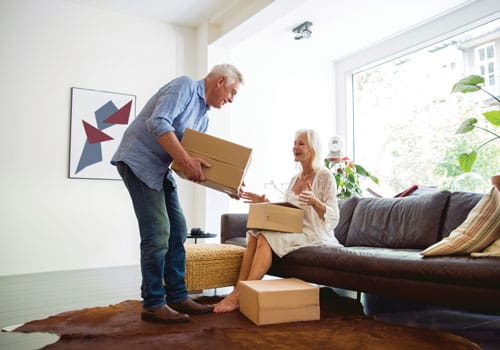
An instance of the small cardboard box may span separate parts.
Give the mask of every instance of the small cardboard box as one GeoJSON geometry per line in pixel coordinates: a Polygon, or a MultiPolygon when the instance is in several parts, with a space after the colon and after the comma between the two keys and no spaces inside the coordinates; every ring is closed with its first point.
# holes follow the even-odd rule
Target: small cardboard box
{"type": "Polygon", "coordinates": [[[304,210],[290,203],[284,202],[275,202],[273,203],[260,203],[250,204],[247,222],[247,228],[252,229],[263,229],[284,232],[302,232],[304,215],[304,210]]]}
{"type": "MultiPolygon", "coordinates": [[[[250,163],[252,150],[246,147],[203,133],[187,128],[183,136],[181,143],[188,153],[193,156],[201,158],[210,163],[211,167],[203,169],[206,180],[200,184],[210,188],[233,195],[238,195],[241,186],[246,172],[250,163]]],[[[180,176],[186,178],[179,165],[174,161],[171,168],[180,176]]]]}
{"type": "Polygon", "coordinates": [[[301,280],[294,278],[288,278],[286,279],[240,281],[238,285],[239,291],[239,311],[257,325],[303,321],[320,320],[319,288],[301,280]]]}

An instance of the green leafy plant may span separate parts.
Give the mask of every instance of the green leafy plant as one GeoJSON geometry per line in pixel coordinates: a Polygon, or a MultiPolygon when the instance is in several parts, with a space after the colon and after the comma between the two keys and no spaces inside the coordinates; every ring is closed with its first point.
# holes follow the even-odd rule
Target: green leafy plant
{"type": "MultiPolygon", "coordinates": [[[[485,141],[468,153],[463,153],[459,155],[458,159],[460,167],[464,172],[470,172],[477,158],[477,151],[484,146],[489,143],[500,139],[500,135],[486,127],[478,125],[478,118],[467,118],[460,126],[456,132],[456,134],[464,134],[470,132],[475,129],[480,129],[493,136],[489,139],[485,141]]],[[[476,75],[471,75],[463,79],[462,79],[455,84],[452,89],[452,93],[460,92],[463,93],[469,93],[481,90],[490,96],[500,105],[500,100],[495,96],[479,85],[484,84],[484,78],[476,75]]],[[[496,109],[497,110],[492,110],[482,113],[487,122],[488,122],[494,127],[500,126],[500,110],[496,109]]]]}
{"type": "Polygon", "coordinates": [[[378,178],[369,173],[364,167],[358,164],[354,164],[349,158],[345,157],[340,159],[326,159],[325,162],[326,167],[330,169],[335,177],[337,185],[337,197],[340,199],[346,199],[355,196],[361,196],[362,190],[360,183],[360,178],[368,178],[375,183],[378,184],[379,182],[378,178]]]}

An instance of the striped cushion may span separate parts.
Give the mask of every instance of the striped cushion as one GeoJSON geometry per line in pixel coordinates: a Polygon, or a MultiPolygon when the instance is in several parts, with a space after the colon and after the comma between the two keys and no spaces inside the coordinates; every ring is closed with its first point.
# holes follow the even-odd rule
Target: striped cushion
{"type": "Polygon", "coordinates": [[[425,249],[420,254],[424,256],[441,255],[462,255],[474,252],[479,252],[491,244],[500,237],[500,192],[493,186],[489,193],[485,194],[483,197],[470,212],[464,222],[459,226],[447,237],[425,249]]]}
{"type": "Polygon", "coordinates": [[[477,257],[500,256],[500,238],[499,238],[484,250],[481,252],[472,252],[470,256],[477,257]]]}

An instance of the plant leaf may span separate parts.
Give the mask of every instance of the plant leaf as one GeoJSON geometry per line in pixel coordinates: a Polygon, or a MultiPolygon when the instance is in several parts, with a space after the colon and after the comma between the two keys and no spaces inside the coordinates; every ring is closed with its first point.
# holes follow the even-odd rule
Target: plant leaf
{"type": "Polygon", "coordinates": [[[377,177],[370,175],[369,177],[375,184],[379,184],[379,179],[377,177]]]}
{"type": "Polygon", "coordinates": [[[500,110],[496,110],[492,111],[484,112],[483,114],[488,121],[492,124],[496,126],[500,126],[500,110]]]}
{"type": "Polygon", "coordinates": [[[465,172],[470,172],[473,166],[477,156],[477,152],[474,151],[468,154],[466,153],[461,154],[458,159],[459,160],[460,168],[465,172]]]}
{"type": "Polygon", "coordinates": [[[452,89],[452,93],[459,92],[465,93],[474,92],[480,90],[480,87],[476,85],[484,83],[484,78],[480,76],[476,75],[471,75],[469,76],[464,78],[459,81],[454,85],[452,89]]]}
{"type": "Polygon", "coordinates": [[[369,173],[363,166],[356,164],[355,167],[357,173],[362,176],[367,176],[371,175],[369,173]]]}
{"type": "Polygon", "coordinates": [[[456,134],[461,134],[466,133],[472,131],[475,127],[478,121],[478,119],[476,118],[468,118],[462,123],[458,129],[457,128],[456,134]]]}

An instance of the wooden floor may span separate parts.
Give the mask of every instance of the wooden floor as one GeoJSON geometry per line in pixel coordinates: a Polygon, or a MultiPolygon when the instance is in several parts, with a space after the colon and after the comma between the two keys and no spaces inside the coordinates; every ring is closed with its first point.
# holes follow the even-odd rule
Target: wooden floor
{"type": "MultiPolygon", "coordinates": [[[[0,329],[12,325],[21,324],[31,320],[44,318],[61,312],[95,306],[104,306],[129,299],[140,300],[140,268],[136,266],[122,267],[30,274],[0,277],[0,329]]],[[[33,349],[38,349],[57,340],[57,336],[44,334],[26,334],[1,332],[0,337],[0,349],[4,350],[33,349]]]]}
{"type": "MultiPolygon", "coordinates": [[[[0,277],[0,328],[24,323],[36,319],[41,319],[61,312],[96,306],[103,306],[131,299],[140,300],[140,270],[138,266],[121,267],[32,274],[0,277]]],[[[465,337],[479,344],[483,350],[493,350],[500,349],[500,316],[473,314],[453,310],[399,305],[387,300],[370,300],[371,315],[383,321],[407,325],[448,331],[465,337]]],[[[0,350],[27,350],[38,349],[56,341],[58,336],[47,334],[28,334],[0,332],[0,350]]],[[[209,295],[216,292],[220,295],[227,294],[232,288],[223,288],[216,291],[204,291],[209,295]]],[[[367,309],[368,301],[364,307],[367,309]]]]}

